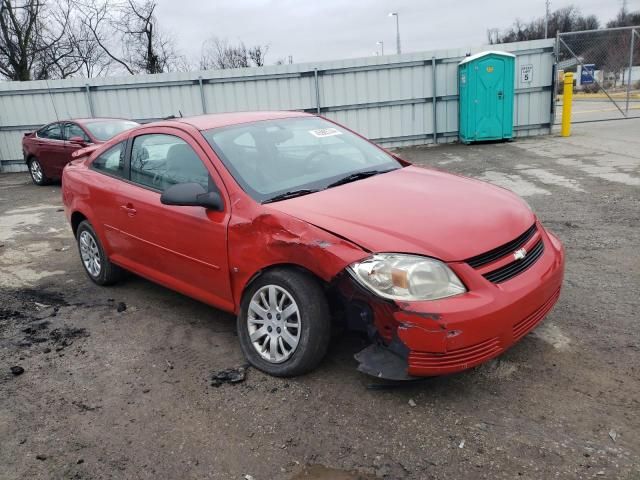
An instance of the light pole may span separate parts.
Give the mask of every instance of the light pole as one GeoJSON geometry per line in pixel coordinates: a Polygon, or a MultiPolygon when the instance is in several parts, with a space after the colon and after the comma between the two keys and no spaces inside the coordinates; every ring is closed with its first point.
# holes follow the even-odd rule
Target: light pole
{"type": "Polygon", "coordinates": [[[399,16],[398,12],[391,12],[387,15],[390,17],[395,16],[396,18],[396,34],[397,32],[396,38],[397,54],[401,54],[400,38],[399,21],[399,16]]]}
{"type": "Polygon", "coordinates": [[[548,38],[548,28],[549,10],[549,6],[550,0],[546,0],[545,3],[546,8],[545,9],[544,34],[544,39],[548,38]]]}
{"type": "Polygon", "coordinates": [[[384,42],[382,41],[378,41],[375,43],[381,47],[381,56],[384,56],[384,42]]]}

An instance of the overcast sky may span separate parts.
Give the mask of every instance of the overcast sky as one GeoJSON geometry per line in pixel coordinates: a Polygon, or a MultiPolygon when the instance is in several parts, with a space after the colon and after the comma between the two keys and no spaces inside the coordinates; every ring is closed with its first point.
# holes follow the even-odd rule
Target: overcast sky
{"type": "MultiPolygon", "coordinates": [[[[295,63],[301,62],[367,56],[375,54],[377,41],[383,41],[385,53],[395,53],[395,18],[387,17],[390,11],[399,11],[402,52],[406,52],[482,45],[486,43],[486,28],[508,28],[516,18],[527,21],[544,14],[545,0],[370,0],[168,0],[158,0],[157,16],[162,26],[173,35],[181,52],[194,59],[199,58],[203,39],[214,36],[234,42],[241,40],[248,46],[256,44],[269,45],[267,64],[273,64],[278,59],[292,55],[295,63]]],[[[551,0],[551,10],[573,4],[578,5],[583,14],[596,14],[603,24],[614,17],[622,5],[622,0],[551,0]]],[[[640,0],[627,0],[629,10],[640,10],[640,0]]]]}

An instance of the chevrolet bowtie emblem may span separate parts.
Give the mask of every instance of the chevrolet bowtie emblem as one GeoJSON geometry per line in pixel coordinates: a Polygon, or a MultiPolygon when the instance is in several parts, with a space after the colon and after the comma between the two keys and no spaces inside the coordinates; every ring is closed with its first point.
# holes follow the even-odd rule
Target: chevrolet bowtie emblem
{"type": "Polygon", "coordinates": [[[513,253],[514,258],[515,260],[519,260],[524,259],[527,253],[526,249],[525,248],[521,248],[513,253]]]}

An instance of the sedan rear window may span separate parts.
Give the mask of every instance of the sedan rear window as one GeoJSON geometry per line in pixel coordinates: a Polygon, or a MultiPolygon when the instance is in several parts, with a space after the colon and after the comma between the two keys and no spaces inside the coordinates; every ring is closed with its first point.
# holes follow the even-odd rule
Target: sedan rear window
{"type": "Polygon", "coordinates": [[[140,125],[136,122],[125,120],[99,120],[97,121],[92,121],[84,123],[84,125],[96,139],[103,141],[107,141],[116,135],[140,125]]]}
{"type": "Polygon", "coordinates": [[[304,117],[254,122],[209,130],[202,133],[241,187],[257,201],[264,202],[291,191],[305,189],[312,191],[326,188],[342,178],[360,172],[383,172],[402,167],[393,157],[369,142],[341,127],[318,117],[304,117]]]}
{"type": "Polygon", "coordinates": [[[41,138],[57,140],[63,140],[62,134],[61,127],[59,123],[55,123],[44,127],[37,132],[37,136],[41,138]]]}

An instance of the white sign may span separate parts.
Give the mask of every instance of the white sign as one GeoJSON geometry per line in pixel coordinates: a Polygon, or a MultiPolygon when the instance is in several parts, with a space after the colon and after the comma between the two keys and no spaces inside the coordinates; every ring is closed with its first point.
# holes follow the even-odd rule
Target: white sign
{"type": "Polygon", "coordinates": [[[338,135],[342,135],[342,132],[341,132],[335,128],[322,128],[324,129],[319,129],[311,130],[308,132],[317,138],[321,138],[333,136],[338,135]]]}
{"type": "Polygon", "coordinates": [[[522,65],[521,68],[521,83],[531,83],[533,78],[533,66],[532,64],[528,64],[526,65],[522,65]]]}

